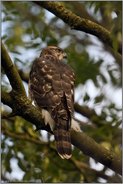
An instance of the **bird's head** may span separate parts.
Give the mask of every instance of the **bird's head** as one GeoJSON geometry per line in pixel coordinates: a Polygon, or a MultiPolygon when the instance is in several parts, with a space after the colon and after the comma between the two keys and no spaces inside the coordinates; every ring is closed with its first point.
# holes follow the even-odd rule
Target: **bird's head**
{"type": "Polygon", "coordinates": [[[67,58],[67,54],[60,48],[55,46],[49,46],[45,48],[44,48],[41,53],[41,55],[46,54],[54,56],[59,60],[63,60],[67,58]]]}

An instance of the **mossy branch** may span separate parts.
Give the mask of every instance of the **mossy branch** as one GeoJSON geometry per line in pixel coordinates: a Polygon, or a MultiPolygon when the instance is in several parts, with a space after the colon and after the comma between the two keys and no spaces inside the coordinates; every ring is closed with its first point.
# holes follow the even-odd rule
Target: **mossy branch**
{"type": "Polygon", "coordinates": [[[82,133],[80,132],[77,133],[72,130],[71,133],[72,144],[79,148],[84,154],[89,156],[93,158],[97,161],[101,163],[111,169],[115,171],[120,174],[122,173],[122,162],[120,158],[118,158],[118,156],[114,154],[110,151],[106,149],[100,145],[93,139],[88,136],[83,132],[82,133]]]}
{"type": "MultiPolygon", "coordinates": [[[[46,9],[61,19],[73,29],[85,32],[93,35],[97,37],[105,44],[106,44],[112,48],[113,48],[113,40],[111,34],[111,32],[107,30],[107,29],[98,24],[87,19],[82,18],[78,16],[71,11],[65,8],[62,4],[63,3],[48,1],[33,1],[33,2],[46,9]]],[[[121,55],[122,53],[122,48],[120,44],[119,43],[118,49],[118,51],[121,55]]]]}
{"type": "Polygon", "coordinates": [[[24,87],[22,83],[22,81],[17,70],[12,61],[3,43],[1,45],[1,54],[2,52],[1,63],[3,68],[6,74],[13,89],[14,90],[19,92],[20,93],[25,95],[26,94],[25,91],[24,87]]]}

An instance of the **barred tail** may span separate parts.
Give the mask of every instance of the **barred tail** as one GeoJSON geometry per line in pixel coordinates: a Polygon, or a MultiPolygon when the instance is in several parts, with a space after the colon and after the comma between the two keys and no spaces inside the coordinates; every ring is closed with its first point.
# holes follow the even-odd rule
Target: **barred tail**
{"type": "Polygon", "coordinates": [[[55,128],[54,133],[56,144],[57,151],[61,158],[64,159],[68,159],[72,156],[71,141],[70,132],[67,127],[67,123],[66,120],[60,119],[57,124],[55,128]]]}

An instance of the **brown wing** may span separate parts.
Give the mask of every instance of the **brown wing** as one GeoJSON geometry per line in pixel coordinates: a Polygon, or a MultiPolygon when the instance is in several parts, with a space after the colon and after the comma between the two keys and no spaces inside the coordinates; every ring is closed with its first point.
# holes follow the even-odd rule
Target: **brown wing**
{"type": "Polygon", "coordinates": [[[39,107],[43,107],[47,109],[47,108],[49,109],[54,107],[58,104],[60,103],[60,94],[62,97],[61,86],[60,75],[56,70],[56,68],[52,62],[48,59],[40,57],[41,58],[36,59],[33,64],[32,69],[30,73],[29,88],[29,92],[32,99],[39,107]],[[55,89],[53,83],[54,79],[56,81],[55,85],[55,89]]]}
{"type": "Polygon", "coordinates": [[[62,75],[61,73],[62,77],[62,87],[65,93],[65,97],[67,101],[67,105],[68,109],[68,111],[69,109],[71,116],[74,110],[74,89],[75,75],[71,67],[63,63],[62,66],[62,75]]]}

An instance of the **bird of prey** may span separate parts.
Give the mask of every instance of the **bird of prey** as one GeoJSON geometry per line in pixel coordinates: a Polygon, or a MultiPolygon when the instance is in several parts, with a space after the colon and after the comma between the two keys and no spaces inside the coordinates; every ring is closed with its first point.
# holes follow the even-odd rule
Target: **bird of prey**
{"type": "Polygon", "coordinates": [[[57,151],[61,158],[69,159],[71,156],[71,141],[70,132],[71,124],[74,108],[74,86],[75,76],[74,72],[70,66],[69,66],[64,62],[67,56],[65,52],[60,48],[55,46],[49,46],[45,48],[44,48],[41,53],[39,57],[34,61],[30,72],[29,81],[29,95],[32,100],[41,112],[44,119],[45,124],[49,124],[54,134],[55,138],[57,151]]]}

